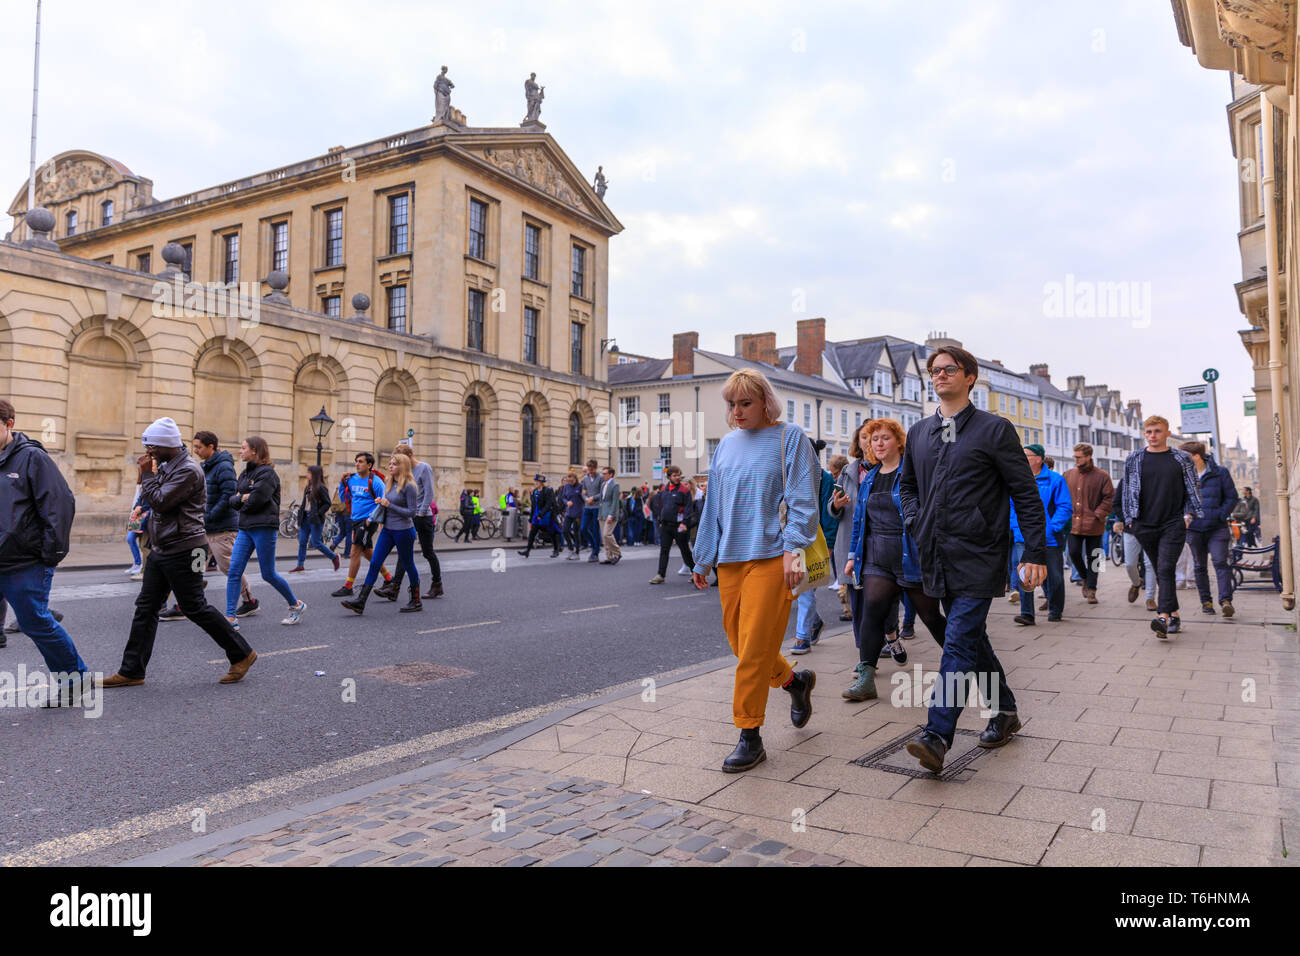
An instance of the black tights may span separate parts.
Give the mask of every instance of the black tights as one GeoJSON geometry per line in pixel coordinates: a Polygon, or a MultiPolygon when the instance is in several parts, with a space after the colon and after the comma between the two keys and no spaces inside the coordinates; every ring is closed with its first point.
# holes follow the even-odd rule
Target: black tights
{"type": "Polygon", "coordinates": [[[927,596],[920,587],[904,589],[894,578],[869,574],[863,576],[861,590],[850,588],[853,606],[854,623],[858,633],[860,661],[876,667],[883,648],[887,625],[897,617],[893,610],[896,599],[905,589],[918,615],[940,647],[944,645],[946,622],[938,600],[927,596]]]}

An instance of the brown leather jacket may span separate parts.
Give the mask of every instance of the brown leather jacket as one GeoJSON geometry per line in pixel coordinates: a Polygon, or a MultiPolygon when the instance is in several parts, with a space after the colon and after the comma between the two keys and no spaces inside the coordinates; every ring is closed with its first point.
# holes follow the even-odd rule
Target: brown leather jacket
{"type": "Polygon", "coordinates": [[[172,554],[207,546],[204,519],[206,496],[206,479],[201,466],[184,447],[177,456],[142,476],[140,500],[152,510],[149,525],[151,548],[162,554],[172,554]]]}
{"type": "Polygon", "coordinates": [[[1069,469],[1063,476],[1071,494],[1073,512],[1070,530],[1072,534],[1084,536],[1101,535],[1110,516],[1114,497],[1114,487],[1108,473],[1092,465],[1086,472],[1077,467],[1069,469]]]}

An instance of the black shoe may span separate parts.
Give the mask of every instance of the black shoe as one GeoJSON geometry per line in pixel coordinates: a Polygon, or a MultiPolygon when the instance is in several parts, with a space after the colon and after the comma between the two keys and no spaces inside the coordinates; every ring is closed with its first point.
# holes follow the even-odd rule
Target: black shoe
{"type": "Polygon", "coordinates": [[[380,596],[394,602],[398,599],[400,592],[400,586],[397,582],[396,578],[392,578],[381,586],[376,587],[374,593],[378,596],[380,596]]]}
{"type": "Polygon", "coordinates": [[[721,769],[725,773],[736,773],[746,771],[753,768],[766,759],[766,755],[758,729],[742,730],[739,742],[734,750],[724,761],[721,769]]]}
{"type": "Polygon", "coordinates": [[[371,586],[362,585],[358,594],[353,600],[340,602],[342,606],[351,610],[358,614],[362,614],[373,587],[371,586]]]}
{"type": "Polygon", "coordinates": [[[915,636],[913,628],[907,627],[903,627],[899,633],[899,639],[906,640],[914,639],[915,636]]]}
{"type": "Polygon", "coordinates": [[[1171,616],[1168,626],[1168,633],[1173,634],[1180,633],[1181,629],[1181,619],[1177,616],[1171,616]]]}
{"type": "Polygon", "coordinates": [[[943,763],[948,748],[944,741],[936,735],[927,731],[919,738],[908,743],[905,748],[909,754],[918,759],[923,768],[937,774],[942,771],[943,763]]]}
{"type": "Polygon", "coordinates": [[[816,673],[811,670],[795,671],[790,682],[785,688],[791,695],[791,723],[796,728],[801,728],[805,726],[812,715],[813,707],[811,695],[816,683],[816,673]]]}
{"type": "MultiPolygon", "coordinates": [[[[237,609],[236,614],[237,618],[245,617],[255,613],[260,609],[260,603],[255,599],[241,603],[237,609]]],[[[351,594],[350,590],[346,593],[351,594]]]]}
{"type": "Polygon", "coordinates": [[[599,559],[597,555],[593,554],[589,559],[588,557],[588,563],[599,563],[599,559]]]}
{"type": "Polygon", "coordinates": [[[345,584],[345,585],[331,593],[330,597],[341,597],[352,596],[354,593],[353,588],[345,584]]]}
{"type": "Polygon", "coordinates": [[[549,557],[554,558],[559,557],[561,553],[559,550],[554,550],[549,557]]]}
{"type": "Polygon", "coordinates": [[[1212,616],[1216,615],[1216,611],[1212,602],[1206,601],[1208,602],[1202,602],[1202,609],[1203,613],[1212,616]]]}
{"type": "Polygon", "coordinates": [[[820,638],[821,633],[824,627],[824,620],[819,618],[817,622],[814,626],[808,640],[810,645],[816,645],[820,638]]]}
{"type": "Polygon", "coordinates": [[[176,621],[185,619],[184,613],[179,609],[178,605],[174,605],[158,614],[158,619],[160,622],[169,621],[176,621]]]}
{"type": "Polygon", "coordinates": [[[443,596],[444,592],[443,587],[441,582],[431,584],[429,591],[424,596],[425,599],[435,599],[443,596]]]}
{"type": "Polygon", "coordinates": [[[530,549],[526,548],[524,549],[518,549],[516,553],[525,558],[528,558],[530,554],[530,549]]]}
{"type": "Polygon", "coordinates": [[[1049,615],[1047,620],[1050,622],[1059,622],[1063,619],[1061,615],[1049,615]]]}
{"type": "Polygon", "coordinates": [[[1151,629],[1155,632],[1157,637],[1161,639],[1165,639],[1169,628],[1169,623],[1162,616],[1158,616],[1151,621],[1151,629]]]}
{"type": "Polygon", "coordinates": [[[400,612],[418,612],[422,610],[421,596],[416,586],[411,586],[409,589],[410,600],[408,604],[400,608],[400,612]]]}
{"type": "Polygon", "coordinates": [[[986,728],[979,736],[978,746],[987,749],[994,749],[1005,745],[1014,733],[1020,730],[1022,725],[1015,712],[994,714],[986,728]]]}
{"type": "Polygon", "coordinates": [[[4,635],[4,631],[0,629],[0,649],[7,647],[7,639],[4,635]]]}
{"type": "Polygon", "coordinates": [[[1035,626],[1036,622],[1033,615],[1027,615],[1021,614],[1014,617],[1014,622],[1022,626],[1035,626]]]}

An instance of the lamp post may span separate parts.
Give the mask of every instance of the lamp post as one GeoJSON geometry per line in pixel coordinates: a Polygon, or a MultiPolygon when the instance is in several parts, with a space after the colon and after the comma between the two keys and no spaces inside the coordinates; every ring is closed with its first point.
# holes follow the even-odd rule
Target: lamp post
{"type": "Polygon", "coordinates": [[[323,405],[321,411],[310,419],[313,433],[317,440],[317,456],[316,465],[320,468],[322,461],[323,441],[328,434],[334,421],[326,412],[323,405]]]}

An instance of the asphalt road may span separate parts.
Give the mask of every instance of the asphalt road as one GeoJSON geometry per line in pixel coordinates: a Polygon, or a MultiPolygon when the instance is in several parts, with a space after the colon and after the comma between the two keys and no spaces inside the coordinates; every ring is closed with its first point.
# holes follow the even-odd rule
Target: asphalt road
{"type": "MultiPolygon", "coordinates": [[[[729,655],[716,590],[695,591],[674,554],[665,586],[648,586],[658,548],[631,548],[617,567],[554,559],[538,550],[526,562],[510,548],[494,555],[450,556],[443,562],[446,595],[417,614],[399,614],[398,605],[374,597],[360,618],[328,596],[343,577],[321,567],[286,578],[309,606],[300,626],[280,626],[284,602],[249,569],[262,612],[241,622],[241,632],[261,657],[242,684],[218,685],[228,665],[215,643],[188,621],[162,624],[145,686],[104,691],[102,716],[87,720],[83,712],[0,706],[0,863],[113,863],[195,836],[198,818],[209,831],[451,755],[517,721],[508,716],[729,655]],[[368,671],[416,661],[469,672],[434,683],[407,685],[368,671]],[[344,701],[349,680],[355,687],[355,701],[344,701]],[[180,821],[177,809],[193,807],[180,821]]],[[[57,573],[52,599],[90,668],[108,675],[117,669],[139,586],[115,571],[57,573]]],[[[13,634],[0,654],[0,672],[41,669],[40,656],[25,635],[13,634]]],[[[838,625],[838,601],[822,589],[817,601],[828,626],[838,625]]],[[[224,602],[224,579],[211,573],[207,596],[220,608],[224,602]]]]}

